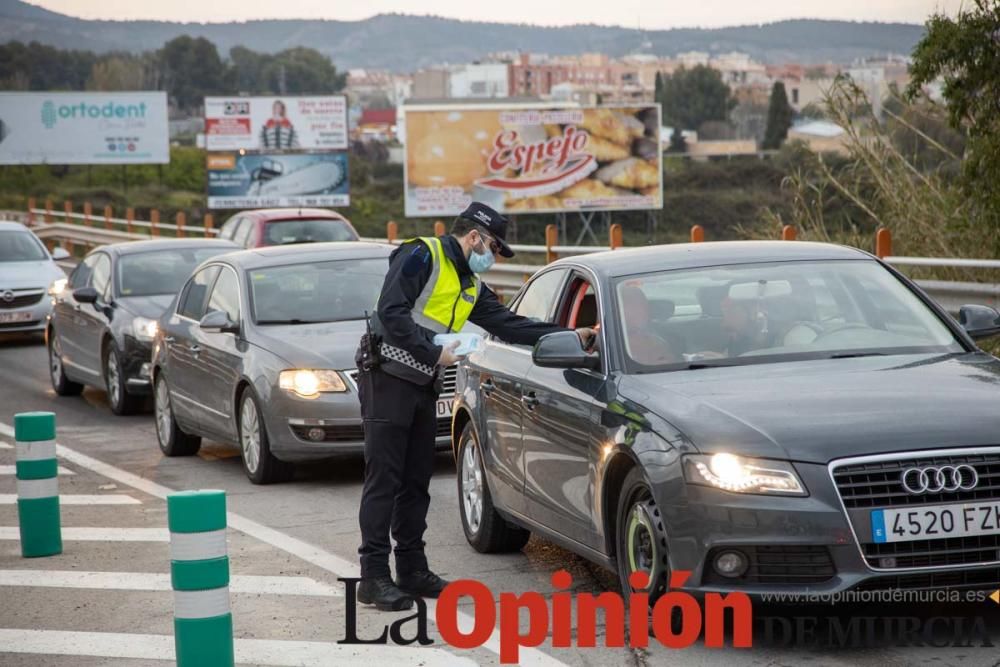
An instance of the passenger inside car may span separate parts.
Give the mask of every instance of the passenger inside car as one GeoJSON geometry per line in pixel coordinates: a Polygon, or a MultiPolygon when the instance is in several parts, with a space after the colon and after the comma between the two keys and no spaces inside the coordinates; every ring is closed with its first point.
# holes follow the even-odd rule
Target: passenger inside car
{"type": "MultiPolygon", "coordinates": [[[[625,344],[627,353],[636,363],[644,365],[659,365],[675,363],[681,360],[683,349],[682,339],[675,338],[672,342],[657,332],[653,325],[653,314],[650,302],[640,287],[626,283],[620,290],[622,318],[625,335],[625,344]]],[[[675,307],[673,302],[668,300],[657,300],[656,320],[662,322],[672,317],[675,307]]]]}

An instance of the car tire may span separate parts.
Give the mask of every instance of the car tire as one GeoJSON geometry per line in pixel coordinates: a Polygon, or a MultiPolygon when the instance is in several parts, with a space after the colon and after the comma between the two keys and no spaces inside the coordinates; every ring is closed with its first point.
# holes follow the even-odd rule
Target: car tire
{"type": "Polygon", "coordinates": [[[522,549],[530,538],[530,531],[510,524],[495,510],[486,478],[480,447],[472,422],[466,424],[460,437],[458,452],[458,471],[457,480],[462,527],[469,544],[479,553],[494,553],[513,552],[522,549]]]}
{"type": "Polygon", "coordinates": [[[667,549],[667,538],[661,513],[657,507],[649,485],[639,467],[633,467],[626,476],[618,498],[616,532],[616,557],[618,574],[624,596],[628,596],[633,590],[629,580],[630,575],[637,570],[645,571],[650,577],[650,584],[645,590],[649,593],[650,608],[667,589],[670,573],[667,549]]]}
{"type": "Polygon", "coordinates": [[[121,357],[115,345],[112,341],[105,351],[103,362],[103,371],[109,406],[114,414],[121,416],[135,414],[143,409],[144,397],[129,394],[126,381],[121,363],[121,357]]]}
{"type": "Polygon", "coordinates": [[[61,355],[61,343],[57,334],[53,328],[48,337],[48,350],[50,377],[52,386],[56,394],[60,396],[75,396],[80,395],[83,389],[83,384],[72,381],[66,377],[61,355]]]}
{"type": "Polygon", "coordinates": [[[291,478],[294,472],[294,465],[277,459],[271,452],[269,438],[259,402],[252,388],[247,388],[240,398],[237,420],[240,451],[244,470],[249,480],[255,484],[268,484],[285,481],[291,478]]]}
{"type": "Polygon", "coordinates": [[[154,416],[158,442],[161,450],[165,456],[171,457],[195,455],[199,450],[201,445],[201,437],[184,432],[177,423],[173,413],[167,381],[162,372],[156,375],[154,383],[154,416]]]}

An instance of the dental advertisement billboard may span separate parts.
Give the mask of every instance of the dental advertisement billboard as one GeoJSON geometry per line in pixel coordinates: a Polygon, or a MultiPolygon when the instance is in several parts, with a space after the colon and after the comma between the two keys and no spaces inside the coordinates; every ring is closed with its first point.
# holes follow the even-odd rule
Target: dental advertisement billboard
{"type": "Polygon", "coordinates": [[[262,154],[210,153],[207,158],[208,207],[214,209],[282,207],[333,207],[350,205],[347,152],[310,154],[262,154]]]}
{"type": "Polygon", "coordinates": [[[500,212],[569,212],[662,208],[662,169],[659,137],[660,105],[646,104],[636,106],[567,108],[490,105],[408,105],[405,109],[405,215],[409,217],[457,215],[473,200],[484,202],[500,212]]]}
{"type": "Polygon", "coordinates": [[[309,97],[283,96],[263,97],[205,97],[205,134],[206,148],[211,151],[239,150],[269,152],[289,150],[321,151],[346,150],[348,146],[347,100],[341,95],[309,97]]]}
{"type": "Polygon", "coordinates": [[[167,101],[165,92],[2,92],[0,96],[0,165],[47,164],[114,164],[169,163],[169,153],[167,101]]]}

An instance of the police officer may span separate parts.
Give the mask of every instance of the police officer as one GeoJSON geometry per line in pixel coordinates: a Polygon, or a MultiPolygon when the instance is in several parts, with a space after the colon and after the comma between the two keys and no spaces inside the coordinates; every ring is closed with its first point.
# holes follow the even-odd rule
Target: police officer
{"type": "MultiPolygon", "coordinates": [[[[435,334],[460,331],[468,320],[508,343],[532,345],[543,335],[566,329],[513,314],[478,277],[492,266],[498,254],[510,258],[514,254],[505,242],[506,219],[486,205],[475,202],[456,218],[449,235],[409,240],[394,251],[372,322],[377,359],[371,364],[368,335],[359,349],[359,388],[365,436],[365,477],[359,516],[362,540],[359,550],[362,580],[358,589],[358,601],[386,611],[410,609],[414,597],[436,597],[448,582],[429,570],[423,540],[430,497],[428,489],[434,463],[439,377],[445,368],[460,360],[454,353],[457,343],[445,348],[432,342],[435,334]],[[396,580],[391,579],[389,563],[390,533],[395,541],[396,580]]],[[[577,329],[582,344],[593,337],[592,329],[577,329]]]]}

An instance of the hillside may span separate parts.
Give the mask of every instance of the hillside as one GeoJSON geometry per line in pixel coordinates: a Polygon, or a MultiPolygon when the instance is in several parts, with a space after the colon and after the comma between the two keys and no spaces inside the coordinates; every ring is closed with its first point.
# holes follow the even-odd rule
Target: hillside
{"type": "Polygon", "coordinates": [[[278,20],[207,24],[146,21],[102,21],[78,19],[52,12],[18,0],[0,0],[0,43],[12,40],[35,41],[55,46],[98,51],[142,51],[154,48],[179,35],[203,36],[214,42],[225,55],[232,46],[244,45],[257,50],[274,52],[297,46],[313,47],[329,56],[340,67],[368,67],[407,71],[442,62],[467,62],[497,51],[519,50],[553,54],[570,54],[596,50],[618,57],[635,51],[645,41],[650,45],[644,51],[665,56],[692,50],[712,52],[742,51],[763,62],[848,62],[859,57],[892,53],[909,53],[924,29],[919,25],[811,20],[790,20],[756,26],[741,26],[713,29],[680,29],[643,31],[615,27],[588,25],[550,28],[520,24],[469,22],[437,17],[385,14],[358,21],[278,20]]]}

